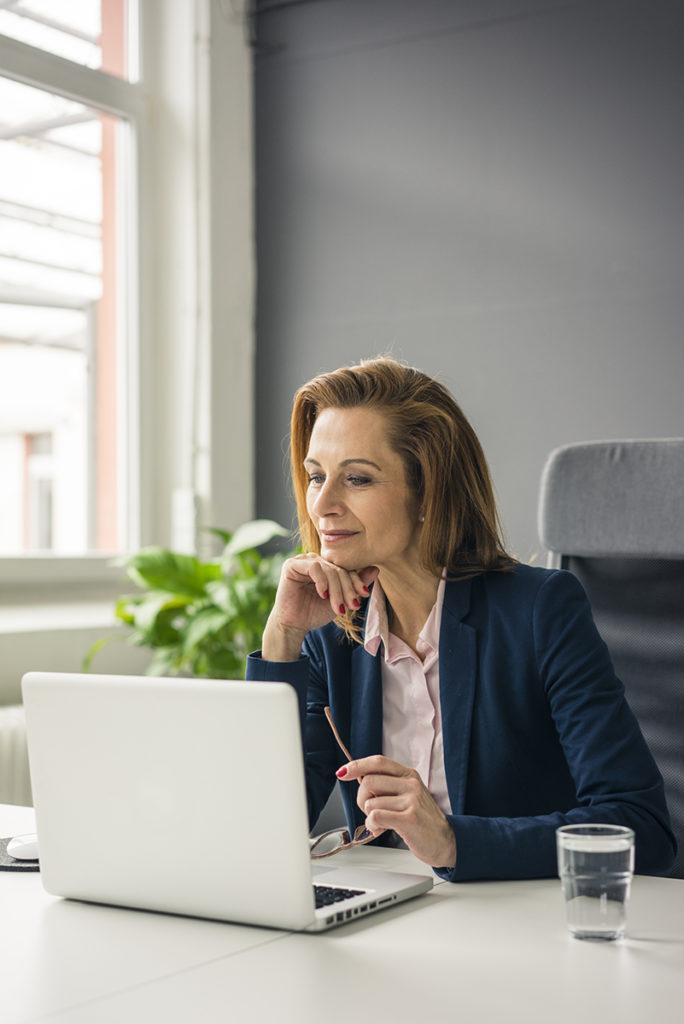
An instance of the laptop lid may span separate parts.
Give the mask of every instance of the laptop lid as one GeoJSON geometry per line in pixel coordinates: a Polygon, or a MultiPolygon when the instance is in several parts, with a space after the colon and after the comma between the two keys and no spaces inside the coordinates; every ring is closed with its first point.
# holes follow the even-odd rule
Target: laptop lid
{"type": "MultiPolygon", "coordinates": [[[[22,682],[42,879],[48,893],[77,899],[289,929],[322,928],[431,887],[430,877],[385,875],[355,898],[350,914],[315,911],[308,834],[308,822],[297,696],[291,685],[280,683],[34,672],[26,675],[22,682]]],[[[360,888],[360,877],[345,882],[345,872],[325,863],[325,884],[360,888]]]]}

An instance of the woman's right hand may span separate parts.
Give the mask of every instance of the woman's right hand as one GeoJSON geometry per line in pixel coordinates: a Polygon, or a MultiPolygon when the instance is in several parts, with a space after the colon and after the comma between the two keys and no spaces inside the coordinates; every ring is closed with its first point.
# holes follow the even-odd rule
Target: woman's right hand
{"type": "Polygon", "coordinates": [[[283,566],[274,605],[264,632],[262,644],[262,658],[272,661],[290,661],[299,659],[304,636],[311,630],[326,624],[345,611],[358,609],[361,599],[368,596],[368,585],[377,577],[378,571],[373,565],[357,571],[345,569],[325,560],[319,554],[307,553],[288,559],[283,566]]]}

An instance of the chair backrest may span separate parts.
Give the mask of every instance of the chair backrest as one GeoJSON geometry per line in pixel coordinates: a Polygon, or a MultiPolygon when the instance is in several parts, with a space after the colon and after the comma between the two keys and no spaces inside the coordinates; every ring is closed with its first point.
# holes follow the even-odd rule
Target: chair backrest
{"type": "Polygon", "coordinates": [[[664,778],[667,800],[679,850],[671,875],[684,879],[684,438],[595,442],[565,446],[550,454],[542,475],[539,504],[539,534],[552,566],[567,568],[579,577],[589,596],[597,626],[608,647],[630,702],[664,778]]]}

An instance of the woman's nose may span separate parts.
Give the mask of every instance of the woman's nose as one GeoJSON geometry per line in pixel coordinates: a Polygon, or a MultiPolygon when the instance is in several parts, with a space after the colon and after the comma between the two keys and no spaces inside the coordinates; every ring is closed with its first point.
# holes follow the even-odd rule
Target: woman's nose
{"type": "Polygon", "coordinates": [[[334,481],[326,480],[318,490],[312,504],[312,509],[319,518],[323,518],[327,515],[336,514],[340,514],[343,510],[343,503],[341,497],[340,489],[334,481]]]}

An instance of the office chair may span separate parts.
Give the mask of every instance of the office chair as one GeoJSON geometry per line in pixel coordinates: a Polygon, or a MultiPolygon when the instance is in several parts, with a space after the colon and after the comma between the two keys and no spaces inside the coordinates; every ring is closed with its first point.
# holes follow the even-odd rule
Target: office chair
{"type": "Polygon", "coordinates": [[[624,684],[629,701],[664,778],[667,801],[679,850],[670,875],[684,879],[684,438],[595,442],[564,446],[550,453],[542,474],[539,502],[539,535],[549,554],[548,566],[569,569],[581,580],[588,594],[598,628],[611,653],[616,672],[624,684]]]}

